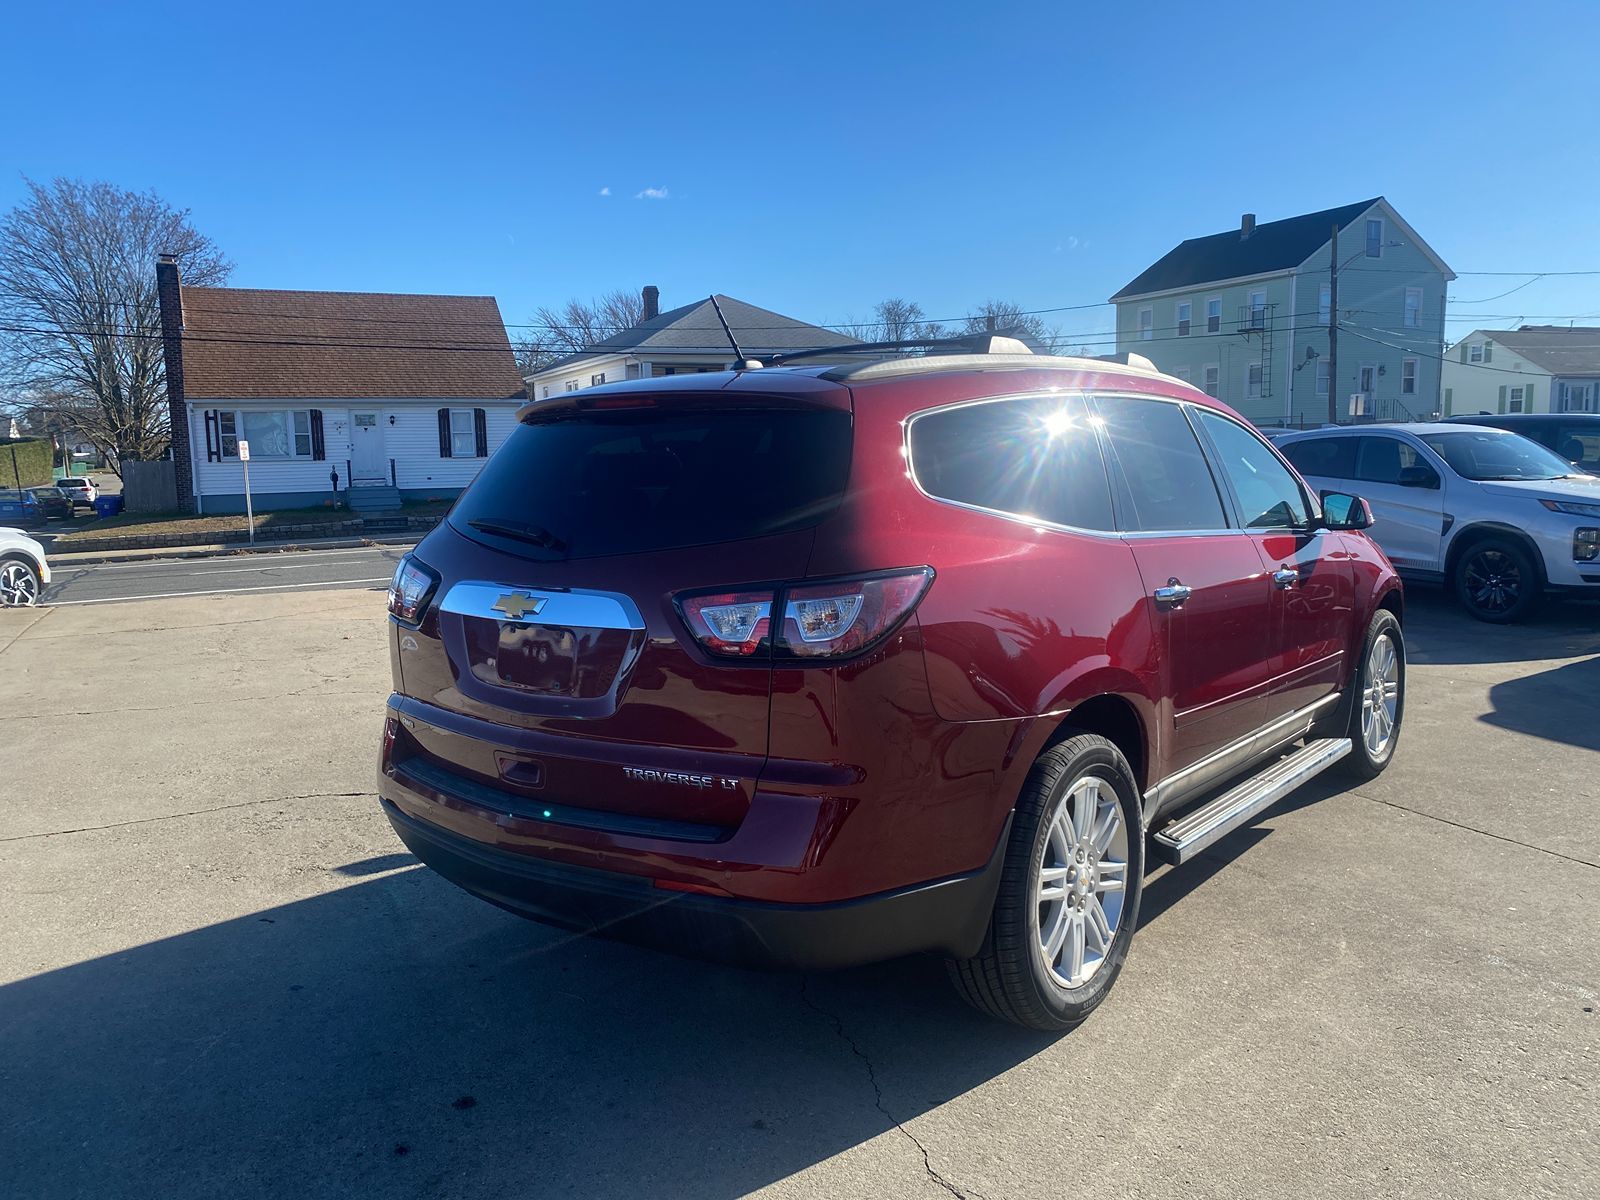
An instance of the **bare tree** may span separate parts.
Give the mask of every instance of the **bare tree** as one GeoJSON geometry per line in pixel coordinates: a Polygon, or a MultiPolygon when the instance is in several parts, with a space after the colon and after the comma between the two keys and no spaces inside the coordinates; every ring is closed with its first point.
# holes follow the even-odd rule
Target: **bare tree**
{"type": "Polygon", "coordinates": [[[535,312],[527,336],[518,339],[515,346],[519,367],[524,375],[532,374],[562,356],[583,351],[601,341],[636,325],[643,319],[643,302],[640,294],[617,289],[587,303],[574,298],[559,308],[541,307],[535,312]]]}
{"type": "Polygon", "coordinates": [[[928,320],[922,307],[916,302],[893,296],[877,303],[866,321],[848,323],[844,332],[863,341],[911,341],[935,339],[944,335],[943,325],[928,320]]]}
{"type": "Polygon", "coordinates": [[[988,300],[965,318],[958,332],[962,334],[981,334],[987,332],[1030,340],[1048,345],[1058,336],[1058,332],[1047,325],[1038,315],[1025,312],[1016,304],[1004,301],[988,300]]]}
{"type": "Polygon", "coordinates": [[[121,460],[152,460],[165,452],[169,435],[159,314],[154,269],[158,253],[175,254],[187,283],[213,285],[224,282],[232,267],[212,242],[192,227],[187,210],[175,210],[155,194],[123,190],[108,183],[58,179],[47,186],[27,179],[28,198],[0,221],[0,370],[26,397],[25,405],[42,418],[52,415],[66,432],[95,446],[118,470],[121,460]]]}

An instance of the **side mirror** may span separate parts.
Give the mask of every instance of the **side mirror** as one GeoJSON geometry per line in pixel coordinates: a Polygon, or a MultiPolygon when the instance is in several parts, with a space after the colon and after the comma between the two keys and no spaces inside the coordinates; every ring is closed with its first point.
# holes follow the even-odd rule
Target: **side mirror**
{"type": "Polygon", "coordinates": [[[1431,467],[1423,464],[1401,468],[1397,481],[1399,486],[1435,490],[1439,488],[1440,482],[1438,475],[1431,467]]]}
{"type": "Polygon", "coordinates": [[[1338,492],[1323,492],[1321,496],[1323,514],[1321,523],[1323,528],[1338,531],[1366,530],[1373,526],[1375,519],[1370,506],[1366,500],[1360,497],[1338,492]]]}

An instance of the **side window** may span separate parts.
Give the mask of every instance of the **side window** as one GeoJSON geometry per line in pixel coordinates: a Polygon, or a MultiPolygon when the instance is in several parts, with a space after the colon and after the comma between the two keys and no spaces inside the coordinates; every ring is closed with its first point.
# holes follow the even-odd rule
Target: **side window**
{"type": "Polygon", "coordinates": [[[1564,426],[1557,429],[1553,448],[1561,457],[1590,471],[1600,471],[1600,429],[1593,426],[1564,426]]]}
{"type": "Polygon", "coordinates": [[[1346,480],[1355,478],[1356,439],[1348,437],[1322,437],[1290,442],[1282,447],[1283,454],[1303,475],[1346,480]]]}
{"type": "Polygon", "coordinates": [[[1231,484],[1239,502],[1241,523],[1247,529],[1301,527],[1308,523],[1308,509],[1303,489],[1262,439],[1234,421],[1208,410],[1195,407],[1194,411],[1216,447],[1223,473],[1231,484]]]}
{"type": "Polygon", "coordinates": [[[1414,447],[1395,438],[1386,436],[1371,436],[1357,439],[1358,445],[1355,478],[1361,481],[1385,484],[1398,484],[1401,471],[1422,461],[1414,447]]]}
{"type": "Polygon", "coordinates": [[[972,404],[918,416],[910,423],[911,462],[918,483],[931,497],[1088,530],[1113,530],[1109,483],[1096,437],[1081,398],[1052,396],[972,404]]]}
{"type": "Polygon", "coordinates": [[[1202,449],[1179,404],[1121,397],[1102,397],[1097,404],[1106,436],[1115,456],[1127,510],[1121,524],[1129,531],[1173,531],[1222,529],[1228,526],[1221,500],[1202,449]]]}

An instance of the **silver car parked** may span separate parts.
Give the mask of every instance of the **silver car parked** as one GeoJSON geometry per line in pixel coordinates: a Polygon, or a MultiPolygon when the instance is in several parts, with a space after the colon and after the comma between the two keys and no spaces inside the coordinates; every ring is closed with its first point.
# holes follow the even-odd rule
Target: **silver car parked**
{"type": "Polygon", "coordinates": [[[1474,617],[1499,624],[1530,616],[1547,590],[1560,589],[1600,595],[1600,478],[1582,473],[1548,449],[1516,433],[1456,423],[1419,423],[1321,429],[1282,439],[1278,447],[1316,489],[1358,493],[1370,503],[1377,521],[1371,535],[1403,576],[1446,583],[1474,617]]]}

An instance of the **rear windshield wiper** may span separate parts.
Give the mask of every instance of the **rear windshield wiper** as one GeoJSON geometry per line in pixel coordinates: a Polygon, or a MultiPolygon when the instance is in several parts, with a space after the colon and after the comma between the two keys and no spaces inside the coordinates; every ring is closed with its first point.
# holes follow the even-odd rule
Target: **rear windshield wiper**
{"type": "Polygon", "coordinates": [[[477,530],[506,537],[559,552],[566,549],[565,543],[543,527],[532,524],[481,518],[469,520],[466,524],[477,530]]]}

